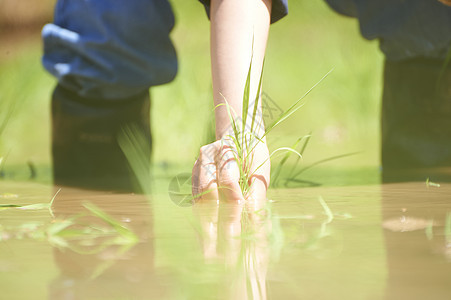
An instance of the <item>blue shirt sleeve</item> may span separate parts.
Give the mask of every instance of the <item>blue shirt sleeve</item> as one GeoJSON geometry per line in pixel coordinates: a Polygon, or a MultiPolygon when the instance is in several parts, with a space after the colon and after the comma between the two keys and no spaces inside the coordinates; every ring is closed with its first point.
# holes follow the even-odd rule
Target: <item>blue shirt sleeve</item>
{"type": "Polygon", "coordinates": [[[163,84],[170,81],[175,77],[177,70],[177,59],[175,50],[169,35],[174,25],[174,16],[168,0],[128,0],[124,1],[110,0],[58,0],[55,10],[54,24],[47,24],[42,31],[44,46],[43,64],[46,69],[57,78],[60,84],[69,89],[77,92],[80,96],[91,97],[101,97],[106,99],[125,98],[135,95],[152,86],[163,84]]]}
{"type": "MultiPolygon", "coordinates": [[[[279,20],[288,14],[288,0],[273,0],[272,3],[271,23],[273,23],[279,20]]],[[[210,16],[210,0],[199,0],[205,7],[208,16],[210,16]]]]}
{"type": "Polygon", "coordinates": [[[360,26],[360,31],[363,37],[367,39],[378,39],[380,43],[380,48],[388,60],[397,61],[420,57],[444,59],[449,51],[451,43],[451,7],[444,5],[438,1],[418,0],[376,0],[325,0],[333,9],[342,14],[358,18],[360,26]]]}

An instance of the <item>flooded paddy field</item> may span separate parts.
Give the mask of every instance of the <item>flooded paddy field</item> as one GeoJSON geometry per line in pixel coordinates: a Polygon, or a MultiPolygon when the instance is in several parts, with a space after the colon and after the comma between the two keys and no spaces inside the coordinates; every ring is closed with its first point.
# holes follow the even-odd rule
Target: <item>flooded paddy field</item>
{"type": "Polygon", "coordinates": [[[193,206],[177,206],[164,193],[148,196],[62,189],[32,183],[0,182],[0,285],[3,299],[373,299],[451,299],[451,185],[421,182],[349,187],[326,187],[270,190],[268,202],[253,206],[233,203],[198,203],[193,206]]]}

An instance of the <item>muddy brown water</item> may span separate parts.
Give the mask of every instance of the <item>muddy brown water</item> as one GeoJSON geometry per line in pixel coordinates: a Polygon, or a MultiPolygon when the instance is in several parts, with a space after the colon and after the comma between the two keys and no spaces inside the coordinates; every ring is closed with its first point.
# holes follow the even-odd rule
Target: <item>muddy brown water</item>
{"type": "MultiPolygon", "coordinates": [[[[204,203],[189,207],[178,207],[164,193],[153,195],[148,198],[142,196],[62,189],[56,196],[51,209],[45,206],[7,207],[0,208],[0,286],[2,299],[365,299],[451,299],[451,183],[428,187],[424,182],[373,186],[312,188],[269,191],[269,203],[255,207],[224,203],[204,203]]],[[[37,184],[0,182],[0,204],[25,205],[49,202],[55,192],[54,188],[37,184]]]]}

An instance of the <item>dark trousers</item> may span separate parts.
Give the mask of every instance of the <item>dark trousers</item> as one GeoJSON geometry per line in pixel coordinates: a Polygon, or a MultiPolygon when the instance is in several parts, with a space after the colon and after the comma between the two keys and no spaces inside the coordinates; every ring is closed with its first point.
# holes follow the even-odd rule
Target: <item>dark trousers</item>
{"type": "Polygon", "coordinates": [[[451,69],[449,65],[444,70],[444,61],[429,59],[415,59],[402,62],[385,61],[382,113],[382,156],[383,182],[408,181],[423,181],[427,179],[451,181],[451,69]]]}
{"type": "Polygon", "coordinates": [[[129,98],[112,101],[107,101],[103,99],[91,99],[80,97],[76,93],[58,85],[54,91],[52,99],[52,151],[54,183],[61,186],[71,186],[90,189],[129,192],[142,192],[141,182],[146,180],[140,177],[148,177],[152,141],[150,131],[150,98],[147,90],[138,95],[129,98]],[[136,168],[133,169],[133,162],[141,164],[142,174],[136,174],[136,168]]]}

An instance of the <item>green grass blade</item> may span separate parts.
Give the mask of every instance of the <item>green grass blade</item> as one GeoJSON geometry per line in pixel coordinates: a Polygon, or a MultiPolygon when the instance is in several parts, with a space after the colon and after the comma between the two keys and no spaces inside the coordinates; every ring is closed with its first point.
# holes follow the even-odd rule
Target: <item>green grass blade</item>
{"type": "Polygon", "coordinates": [[[300,153],[293,149],[288,147],[280,147],[272,152],[268,158],[255,169],[249,177],[252,177],[258,169],[260,169],[267,161],[271,159],[271,157],[277,153],[277,152],[284,151],[289,151],[297,155],[302,158],[302,156],[300,153]]]}
{"type": "Polygon", "coordinates": [[[38,203],[36,204],[26,205],[18,207],[18,209],[25,210],[36,210],[49,209],[50,205],[49,203],[38,203]]]}
{"type": "MultiPolygon", "coordinates": [[[[237,141],[239,140],[239,134],[240,134],[234,118],[233,117],[232,113],[233,107],[232,109],[225,97],[221,94],[225,102],[226,103],[219,104],[215,107],[217,107],[225,105],[227,113],[229,117],[231,124],[233,132],[237,141]]],[[[239,146],[239,143],[238,144],[239,146]]]]}
{"type": "Polygon", "coordinates": [[[262,85],[262,81],[264,66],[265,61],[263,61],[262,69],[260,74],[259,85],[258,83],[258,88],[255,99],[254,104],[253,112],[252,117],[251,128],[251,132],[253,132],[254,125],[258,110],[258,105],[260,97],[261,89],[262,85]]]}
{"type": "Polygon", "coordinates": [[[297,106],[299,103],[301,101],[317,86],[335,69],[332,69],[328,72],[314,85],[300,98],[287,110],[279,116],[279,118],[274,121],[266,130],[263,136],[263,137],[267,135],[269,132],[295,112],[305,104],[303,104],[299,106],[297,106]]]}
{"type": "Polygon", "coordinates": [[[134,243],[138,242],[138,238],[133,231],[132,231],[126,227],[109,215],[103,211],[98,207],[92,203],[88,202],[86,202],[82,205],[87,209],[94,215],[98,217],[107,223],[115,229],[121,236],[125,238],[130,242],[134,243]]]}
{"type": "Polygon", "coordinates": [[[312,137],[311,132],[309,134],[302,137],[302,139],[305,139],[305,141],[300,151],[298,151],[302,154],[300,155],[303,155],[310,139],[312,137]]]}
{"type": "MultiPolygon", "coordinates": [[[[286,162],[292,154],[292,152],[288,151],[280,162],[277,166],[277,167],[271,176],[272,186],[277,186],[277,184],[280,174],[281,171],[286,162]]],[[[294,149],[296,149],[299,143],[305,137],[301,137],[295,142],[291,148],[294,149]]],[[[297,156],[298,159],[302,158],[298,156],[297,156]]],[[[299,153],[302,155],[302,154],[300,151],[299,153]]]]}
{"type": "Polygon", "coordinates": [[[22,207],[21,205],[11,204],[0,204],[0,208],[17,208],[22,207]]]}
{"type": "Polygon", "coordinates": [[[297,177],[304,172],[309,169],[317,165],[330,161],[358,154],[361,152],[352,152],[354,153],[349,153],[335,156],[331,157],[321,160],[318,161],[302,169],[292,177],[293,179],[297,177]]]}
{"type": "Polygon", "coordinates": [[[246,124],[247,114],[248,114],[250,89],[250,82],[251,76],[252,64],[253,56],[251,56],[251,59],[248,72],[244,91],[243,95],[242,112],[242,131],[244,132],[246,124]]]}
{"type": "MultiPolygon", "coordinates": [[[[311,136],[311,132],[307,135],[302,137],[303,140],[304,138],[304,143],[302,146],[300,151],[298,152],[302,155],[304,155],[305,150],[310,140],[311,136]]],[[[300,159],[298,156],[290,172],[289,173],[288,177],[292,177],[296,169],[298,164],[299,164],[300,159]]]]}
{"type": "Polygon", "coordinates": [[[151,190],[150,165],[150,158],[147,154],[151,152],[149,148],[150,145],[143,131],[136,125],[131,124],[123,127],[121,133],[118,138],[118,142],[120,147],[127,159],[138,181],[138,183],[143,193],[150,194],[151,190]]]}
{"type": "Polygon", "coordinates": [[[327,217],[327,219],[326,224],[331,223],[334,218],[334,216],[331,210],[325,201],[322,197],[320,195],[318,199],[327,217]]]}

